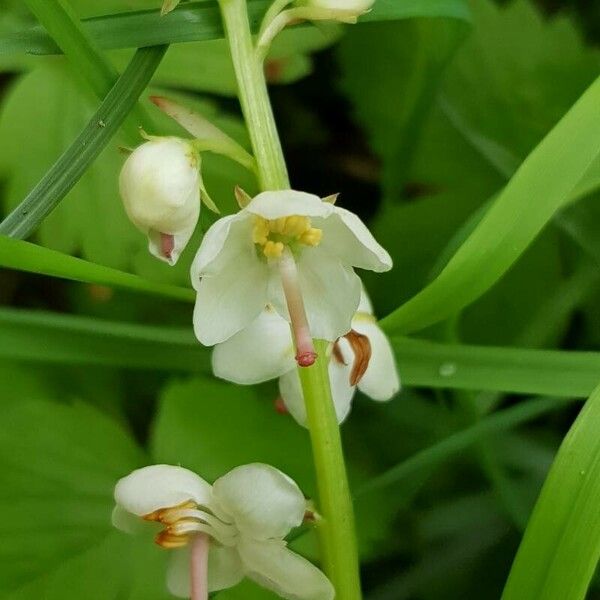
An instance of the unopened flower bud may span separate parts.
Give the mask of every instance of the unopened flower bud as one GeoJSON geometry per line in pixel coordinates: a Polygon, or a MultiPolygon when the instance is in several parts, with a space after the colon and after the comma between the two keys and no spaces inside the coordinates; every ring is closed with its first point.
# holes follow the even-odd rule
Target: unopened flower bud
{"type": "Polygon", "coordinates": [[[120,191],[127,214],[136,227],[148,236],[149,251],[158,258],[172,265],[176,263],[181,252],[185,247],[195,228],[200,214],[200,193],[199,156],[190,142],[174,137],[151,138],[134,150],[125,163],[120,175],[120,191]]]}
{"type": "Polygon", "coordinates": [[[369,10],[374,3],[374,0],[308,0],[307,4],[312,7],[335,11],[341,11],[355,14],[357,16],[369,10]]]}

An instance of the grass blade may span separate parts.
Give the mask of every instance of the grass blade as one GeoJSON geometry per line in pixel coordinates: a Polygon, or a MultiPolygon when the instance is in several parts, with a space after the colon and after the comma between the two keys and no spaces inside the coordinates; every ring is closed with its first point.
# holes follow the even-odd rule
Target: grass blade
{"type": "Polygon", "coordinates": [[[594,391],[563,441],[540,494],[511,570],[503,595],[503,600],[522,600],[534,598],[538,600],[576,600],[584,598],[600,557],[600,520],[597,515],[600,502],[600,440],[598,433],[600,426],[600,386],[594,391]]]}
{"type": "Polygon", "coordinates": [[[122,368],[172,369],[177,371],[210,372],[210,352],[196,341],[190,328],[171,328],[107,321],[86,317],[51,313],[42,311],[25,311],[8,308],[0,308],[0,356],[12,359],[50,363],[112,366],[122,368]]]}
{"type": "MultiPolygon", "coordinates": [[[[479,421],[474,425],[447,437],[433,445],[422,450],[382,474],[371,480],[356,492],[354,496],[360,496],[385,487],[396,484],[437,466],[481,440],[493,435],[509,430],[551,411],[564,407],[570,401],[565,399],[556,399],[545,398],[529,400],[513,407],[500,411],[479,421]]],[[[518,598],[538,599],[536,595],[525,595],[518,598]]],[[[561,598],[571,598],[569,595],[561,598]]]]}
{"type": "Polygon", "coordinates": [[[589,88],[561,120],[525,160],[490,208],[436,279],[410,300],[390,314],[383,322],[389,331],[406,333],[424,328],[451,316],[478,298],[502,277],[559,209],[568,201],[573,191],[600,152],[600,121],[598,110],[600,103],[600,77],[589,88]]]}
{"type": "Polygon", "coordinates": [[[138,98],[146,87],[165,53],[167,46],[157,46],[138,50],[125,71],[112,88],[86,127],[27,196],[6,218],[0,225],[0,234],[21,238],[28,237],[69,192],[108,143],[137,102],[138,98]]]}
{"type": "Polygon", "coordinates": [[[586,352],[571,352],[555,350],[540,350],[447,344],[418,339],[393,338],[392,342],[400,368],[403,381],[406,385],[472,390],[500,391],[510,393],[556,396],[570,396],[587,397],[597,384],[600,371],[600,353],[586,352]]]}
{"type": "Polygon", "coordinates": [[[93,263],[27,242],[6,237],[0,235],[0,266],[8,268],[76,281],[104,285],[142,293],[160,296],[179,301],[193,302],[195,298],[195,292],[191,289],[149,281],[138,276],[93,263]]]}
{"type": "MultiPolygon", "coordinates": [[[[129,12],[86,19],[82,22],[84,31],[101,49],[133,48],[153,45],[221,39],[224,35],[217,2],[198,1],[181,4],[168,15],[161,17],[160,9],[129,12]]],[[[469,11],[465,0],[402,0],[378,0],[371,12],[361,18],[361,22],[390,20],[419,17],[443,17],[469,20],[469,11]]],[[[40,26],[0,38],[0,55],[23,53],[42,55],[62,53],[60,46],[40,26]]],[[[270,0],[253,0],[248,3],[252,29],[257,32],[262,17],[270,4],[270,0]]],[[[49,3],[45,0],[34,0],[38,3],[49,3]]]]}

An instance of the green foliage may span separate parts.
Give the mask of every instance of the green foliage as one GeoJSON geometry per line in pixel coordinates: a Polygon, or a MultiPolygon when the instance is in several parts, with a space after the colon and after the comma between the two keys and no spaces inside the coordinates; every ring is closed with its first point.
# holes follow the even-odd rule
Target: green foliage
{"type": "MultiPolygon", "coordinates": [[[[573,399],[587,397],[597,385],[600,373],[598,187],[600,181],[598,40],[585,41],[573,14],[550,17],[530,1],[379,0],[357,26],[294,27],[277,40],[267,64],[294,187],[330,193],[333,185],[350,180],[338,202],[359,212],[394,258],[393,271],[364,279],[393,344],[405,388],[391,403],[375,403],[358,393],[342,433],[355,503],[365,594],[369,600],[499,598],[531,507],[535,506],[503,596],[507,598],[593,598],[599,588],[592,575],[598,558],[597,390],[573,424],[573,399]],[[400,336],[418,329],[422,337],[400,336]]],[[[34,243],[0,237],[0,388],[0,599],[168,600],[163,578],[167,554],[150,541],[116,532],[110,522],[114,481],[137,466],[161,461],[190,467],[211,481],[239,464],[258,461],[274,464],[294,478],[308,497],[317,495],[308,433],[274,409],[275,383],[244,388],[215,380],[210,374],[210,350],[198,345],[191,330],[190,260],[213,216],[204,210],[199,228],[177,267],[169,268],[148,255],[146,241],[124,216],[116,181],[124,158],[118,148],[135,143],[120,132],[37,230],[34,243]]],[[[0,18],[0,69],[4,74],[0,120],[0,201],[5,214],[20,203],[84,128],[102,101],[88,89],[95,53],[81,55],[54,30],[44,31],[19,1],[5,0],[0,18]],[[58,54],[62,46],[67,56],[27,56],[23,53],[58,54]]],[[[156,89],[193,107],[248,148],[248,138],[235,101],[235,81],[215,2],[186,1],[161,20],[158,0],[74,0],[71,7],[85,20],[80,31],[106,51],[113,75],[128,64],[137,45],[173,43],[152,82],[156,89]]],[[[231,191],[237,183],[253,195],[257,186],[250,174],[221,156],[205,155],[201,166],[206,186],[225,214],[237,210],[231,191]]],[[[185,134],[147,103],[141,96],[148,134],[185,134]]],[[[276,597],[248,581],[217,595],[224,600],[268,600],[276,597]]],[[[317,558],[314,530],[294,532],[291,547],[311,558],[317,558]]],[[[268,2],[250,0],[254,27],[268,2]]]]}

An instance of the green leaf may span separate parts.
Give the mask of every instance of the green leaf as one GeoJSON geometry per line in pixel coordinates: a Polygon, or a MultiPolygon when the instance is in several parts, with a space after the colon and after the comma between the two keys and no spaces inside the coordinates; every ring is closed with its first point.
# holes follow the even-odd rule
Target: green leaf
{"type": "Polygon", "coordinates": [[[600,366],[600,353],[541,350],[448,344],[408,338],[391,338],[405,385],[459,389],[502,391],[508,393],[531,394],[572,397],[587,397],[596,385],[600,366]]]}
{"type": "Polygon", "coordinates": [[[0,225],[0,234],[23,239],[30,236],[41,223],[56,207],[82,176],[117,132],[120,126],[136,104],[161,60],[167,48],[163,46],[139,49],[123,74],[109,92],[87,125],[71,145],[54,164],[32,191],[28,195],[0,225]]]}
{"type": "MultiPolygon", "coordinates": [[[[214,40],[223,38],[223,31],[217,2],[198,1],[180,5],[167,16],[161,17],[159,9],[135,11],[92,18],[83,21],[84,29],[100,48],[106,49],[127,48],[173,43],[214,40]]],[[[465,20],[469,18],[469,11],[465,0],[414,0],[399,2],[392,0],[378,0],[373,10],[361,18],[361,22],[410,18],[418,16],[443,16],[465,20]]],[[[61,50],[42,29],[35,27],[0,38],[0,55],[22,52],[34,54],[57,54],[61,50]]],[[[252,29],[257,31],[263,14],[270,4],[270,0],[253,0],[248,4],[252,29]]]]}
{"type": "Polygon", "coordinates": [[[407,332],[420,329],[449,317],[474,301],[492,286],[513,264],[558,210],[567,203],[573,190],[600,152],[600,122],[596,117],[596,109],[600,100],[600,79],[598,79],[529,156],[524,162],[470,236],[459,249],[439,276],[421,292],[385,319],[387,329],[398,332],[407,332]]]}
{"type": "MultiPolygon", "coordinates": [[[[152,326],[5,308],[0,311],[0,355],[44,362],[70,364],[111,365],[140,369],[172,369],[190,372],[205,372],[209,370],[208,350],[199,345],[190,329],[152,326]],[[37,339],[45,339],[44,345],[33,343],[37,339]]],[[[391,338],[404,384],[408,386],[476,390],[499,391],[509,393],[586,397],[595,386],[600,363],[600,353],[526,349],[450,344],[407,338],[391,338]]],[[[215,384],[215,394],[227,394],[234,388],[215,384]]],[[[239,388],[242,396],[249,393],[247,388],[239,388]]]]}
{"type": "Polygon", "coordinates": [[[4,267],[82,282],[93,283],[127,289],[133,291],[167,297],[171,299],[192,302],[196,298],[193,290],[174,286],[162,283],[145,280],[138,276],[76,258],[20,240],[0,236],[0,265],[4,267]]]}
{"type": "Polygon", "coordinates": [[[210,351],[198,343],[190,328],[168,328],[107,321],[85,317],[56,314],[40,311],[24,311],[8,308],[0,308],[0,355],[10,359],[51,363],[112,366],[122,368],[167,369],[210,373],[210,351]]]}
{"type": "MultiPolygon", "coordinates": [[[[44,245],[68,254],[78,254],[94,262],[123,270],[134,271],[148,278],[189,286],[189,268],[202,233],[200,229],[206,222],[205,210],[201,216],[202,222],[176,266],[171,268],[148,254],[146,237],[134,227],[125,214],[118,190],[118,174],[125,158],[118,152],[118,144],[128,144],[120,135],[100,155],[58,207],[43,223],[38,232],[40,242],[44,245]]],[[[90,119],[97,103],[86,96],[61,63],[42,61],[38,68],[18,79],[7,95],[0,118],[0,137],[12,143],[0,145],[0,171],[6,178],[4,201],[7,208],[14,208],[38,182],[90,119]],[[44,90],[44,102],[38,102],[39,90],[44,90]]],[[[253,194],[255,187],[254,178],[243,168],[223,157],[206,155],[202,162],[204,182],[211,195],[225,213],[234,211],[235,201],[231,192],[237,182],[253,194]]],[[[180,93],[169,92],[169,96],[184,101],[245,146],[246,133],[240,119],[219,113],[214,104],[187,98],[180,93]]],[[[185,136],[185,132],[153,106],[157,126],[148,133],[185,136]]]]}
{"type": "Polygon", "coordinates": [[[600,557],[600,522],[597,518],[598,506],[600,499],[600,442],[597,434],[600,423],[600,388],[596,388],[592,394],[565,438],[561,446],[542,489],[511,570],[502,598],[506,600],[529,598],[544,600],[569,598],[575,600],[584,598],[600,557]]]}
{"type": "Polygon", "coordinates": [[[95,561],[98,557],[95,546],[102,545],[112,531],[110,516],[113,505],[112,492],[117,479],[144,462],[143,455],[123,430],[95,410],[81,403],[69,405],[23,399],[19,404],[2,411],[3,425],[0,435],[0,465],[3,475],[3,484],[0,493],[0,507],[4,516],[0,525],[1,556],[0,585],[3,592],[18,592],[17,598],[58,598],[60,590],[66,597],[70,589],[82,591],[88,577],[93,576],[100,589],[84,596],[98,599],[112,596],[103,594],[112,589],[113,595],[123,584],[123,578],[128,577],[127,568],[119,568],[119,564],[132,564],[127,541],[118,540],[109,552],[99,551],[112,565],[108,571],[95,561]],[[71,585],[65,586],[64,570],[70,573],[71,585]],[[36,596],[34,591],[39,584],[44,593],[36,596]],[[76,570],[68,563],[73,560],[79,564],[76,570]]]}
{"type": "Polygon", "coordinates": [[[514,407],[500,411],[479,421],[475,424],[461,431],[457,432],[422,450],[380,475],[374,478],[356,491],[356,496],[366,495],[381,488],[397,484],[414,476],[421,472],[429,473],[430,469],[439,465],[477,442],[489,436],[514,428],[521,424],[534,419],[548,412],[565,406],[571,400],[539,399],[533,399],[522,403],[514,407]]]}

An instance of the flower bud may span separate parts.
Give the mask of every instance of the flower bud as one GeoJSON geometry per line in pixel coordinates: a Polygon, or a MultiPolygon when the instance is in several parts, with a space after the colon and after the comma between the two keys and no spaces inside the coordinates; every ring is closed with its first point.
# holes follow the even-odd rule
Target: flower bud
{"type": "Polygon", "coordinates": [[[171,265],[175,264],[190,238],[198,221],[200,210],[200,194],[199,155],[189,142],[175,137],[152,138],[135,149],[124,164],[119,181],[121,195],[127,215],[136,227],[147,235],[151,254],[171,265]]]}
{"type": "Polygon", "coordinates": [[[354,15],[359,15],[369,10],[374,3],[374,0],[308,0],[307,4],[310,6],[323,9],[335,11],[341,11],[356,14],[354,15]]]}

